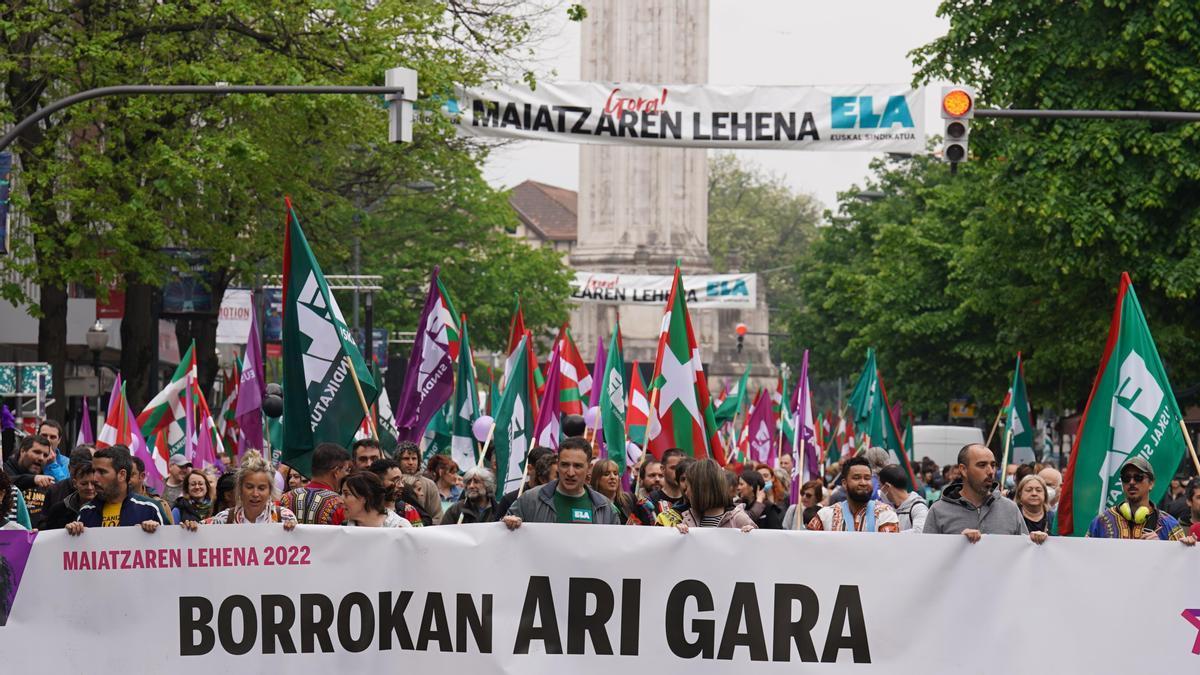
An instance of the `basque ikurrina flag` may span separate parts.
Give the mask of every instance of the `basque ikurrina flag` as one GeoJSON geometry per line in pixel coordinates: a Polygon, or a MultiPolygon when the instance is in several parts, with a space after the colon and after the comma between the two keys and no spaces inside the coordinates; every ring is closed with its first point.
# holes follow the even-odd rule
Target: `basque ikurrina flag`
{"type": "Polygon", "coordinates": [[[701,359],[699,347],[687,310],[680,269],[676,267],[670,293],[663,317],[653,376],[650,387],[652,402],[647,431],[649,451],[659,460],[666,450],[675,447],[698,459],[711,457],[723,466],[727,461],[720,439],[701,359]]]}
{"type": "Polygon", "coordinates": [[[1158,478],[1150,495],[1151,503],[1160,503],[1185,452],[1180,410],[1128,274],[1122,273],[1106,346],[1092,390],[1082,417],[1064,477],[1058,517],[1060,535],[1083,536],[1098,513],[1124,500],[1119,470],[1129,458],[1140,457],[1148,461],[1158,478]]]}
{"type": "Polygon", "coordinates": [[[560,385],[560,407],[562,415],[583,415],[585,407],[584,402],[590,400],[590,396],[593,380],[579,351],[573,340],[568,326],[565,322],[560,329],[556,344],[561,352],[560,367],[561,376],[560,385]]]}
{"type": "Polygon", "coordinates": [[[187,437],[185,426],[186,416],[186,393],[195,378],[196,364],[194,352],[195,344],[194,339],[183,355],[169,383],[151,400],[137,417],[142,437],[148,440],[166,460],[171,454],[184,454],[187,437]]]}
{"type": "Polygon", "coordinates": [[[632,372],[626,411],[627,437],[641,448],[645,445],[646,430],[649,414],[649,402],[641,376],[638,361],[633,361],[632,372]]]}
{"type": "Polygon", "coordinates": [[[322,442],[332,442],[345,447],[349,446],[364,415],[363,401],[359,400],[350,368],[358,379],[367,407],[376,401],[379,388],[360,352],[294,213],[290,200],[286,200],[287,219],[284,249],[283,288],[283,328],[282,332],[284,412],[282,463],[311,478],[312,451],[322,442]]]}

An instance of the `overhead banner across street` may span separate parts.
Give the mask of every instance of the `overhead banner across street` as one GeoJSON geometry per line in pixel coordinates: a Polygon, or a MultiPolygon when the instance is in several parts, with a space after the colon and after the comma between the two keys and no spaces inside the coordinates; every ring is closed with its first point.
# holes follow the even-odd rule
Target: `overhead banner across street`
{"type": "MultiPolygon", "coordinates": [[[[668,275],[636,275],[598,272],[576,271],[572,284],[571,299],[577,302],[662,306],[669,298],[673,277],[668,275]]],[[[757,274],[724,274],[720,275],[685,275],[683,279],[687,305],[693,308],[754,308],[756,304],[757,274]]]]}
{"type": "Polygon", "coordinates": [[[444,99],[441,110],[453,120],[460,133],[473,136],[583,143],[712,148],[817,150],[923,153],[925,141],[923,90],[902,84],[829,86],[748,86],[682,85],[568,81],[539,83],[536,90],[516,84],[487,89],[458,89],[453,97],[444,99]]]}
{"type": "Polygon", "coordinates": [[[76,539],[59,530],[38,533],[30,550],[27,532],[1,531],[0,646],[8,672],[289,672],[434,672],[610,675],[615,670],[675,673],[792,673],[799,665],[823,672],[959,672],[986,673],[1195,672],[1197,631],[1200,585],[1180,582],[1194,577],[1200,551],[1175,544],[1054,538],[1039,547],[1024,537],[987,535],[974,546],[961,537],[693,529],[687,536],[670,529],[527,524],[513,533],[499,523],[456,527],[389,529],[301,526],[289,533],[276,526],[204,526],[194,534],[172,526],[151,535],[133,527],[89,530],[76,539]],[[1097,602],[1097,593],[1132,570],[1152,570],[1116,603],[1097,602]],[[1105,636],[1127,626],[1137,626],[1137,648],[1105,636]]]}

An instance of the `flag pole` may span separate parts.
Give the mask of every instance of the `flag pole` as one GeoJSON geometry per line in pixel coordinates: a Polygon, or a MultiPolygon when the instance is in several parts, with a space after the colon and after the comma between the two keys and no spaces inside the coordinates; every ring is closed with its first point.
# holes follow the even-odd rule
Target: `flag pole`
{"type": "Polygon", "coordinates": [[[1002,459],[1000,467],[999,486],[1000,484],[1001,494],[1003,494],[1004,484],[1006,473],[1006,467],[1008,460],[1011,441],[1013,435],[1011,426],[1007,426],[1006,431],[1002,459]]]}
{"type": "Polygon", "coordinates": [[[1182,417],[1179,421],[1185,441],[1189,450],[1191,458],[1198,474],[1200,474],[1200,457],[1197,456],[1197,452],[1195,448],[1189,432],[1182,417]]]}
{"type": "Polygon", "coordinates": [[[370,413],[360,382],[349,355],[344,357],[350,372],[352,380],[366,419],[373,438],[377,439],[379,438],[375,423],[370,413]]]}
{"type": "Polygon", "coordinates": [[[1004,410],[1004,406],[1001,406],[999,410],[993,425],[985,443],[985,446],[989,447],[992,441],[1000,420],[1003,416],[1004,410]]]}

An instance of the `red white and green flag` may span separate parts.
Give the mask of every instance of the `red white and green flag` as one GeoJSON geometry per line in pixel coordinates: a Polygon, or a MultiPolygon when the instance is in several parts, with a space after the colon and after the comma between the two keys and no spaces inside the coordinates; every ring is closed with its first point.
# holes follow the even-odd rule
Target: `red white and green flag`
{"type": "Polygon", "coordinates": [[[217,427],[224,446],[231,455],[240,456],[241,435],[236,420],[237,401],[241,370],[240,365],[240,359],[235,359],[230,372],[223,375],[223,400],[217,419],[217,427]]]}
{"type": "Polygon", "coordinates": [[[366,411],[353,382],[356,376],[367,407],[376,401],[380,388],[362,356],[295,215],[291,202],[286,200],[287,218],[284,246],[283,289],[283,362],[284,418],[281,462],[310,477],[313,449],[322,442],[332,442],[348,448],[366,411]]]}
{"type": "Polygon", "coordinates": [[[638,362],[634,360],[632,367],[631,382],[626,410],[627,414],[626,419],[628,438],[640,447],[645,445],[646,429],[649,417],[649,402],[641,376],[638,362]]]}
{"type": "Polygon", "coordinates": [[[701,359],[699,347],[686,306],[685,294],[682,289],[681,272],[677,266],[662,322],[653,375],[650,386],[652,403],[647,430],[649,451],[658,459],[669,448],[677,448],[696,458],[713,458],[723,466],[727,460],[720,439],[701,359]]]}
{"type": "Polygon", "coordinates": [[[560,352],[560,402],[562,415],[583,415],[585,408],[585,401],[589,400],[593,382],[585,362],[573,340],[568,326],[565,322],[560,329],[556,343],[560,352]]]}
{"type": "Polygon", "coordinates": [[[167,474],[167,459],[151,451],[146,442],[125,396],[124,387],[119,374],[114,383],[109,400],[106,419],[96,438],[96,448],[101,449],[119,444],[127,446],[133,456],[141,458],[146,468],[146,483],[160,494],[164,486],[164,478],[167,474]]]}
{"type": "Polygon", "coordinates": [[[735,419],[738,414],[744,411],[751,365],[747,364],[745,371],[734,388],[715,409],[714,417],[718,427],[735,419]]]}
{"type": "Polygon", "coordinates": [[[1099,513],[1120,503],[1124,497],[1119,475],[1121,467],[1130,457],[1140,457],[1148,461],[1159,479],[1150,494],[1151,503],[1159,503],[1186,450],[1181,424],[1181,413],[1128,273],[1122,273],[1107,342],[1091,394],[1083,414],[1064,477],[1058,516],[1059,534],[1082,536],[1099,513]]]}
{"type": "MultiPolygon", "coordinates": [[[[509,386],[511,380],[520,375],[514,373],[523,373],[526,380],[527,391],[532,394],[538,391],[543,378],[537,368],[537,360],[533,351],[532,336],[531,332],[526,328],[520,300],[518,295],[513,318],[510,325],[510,333],[507,350],[503,378],[501,384],[501,392],[509,386]],[[522,369],[514,372],[518,359],[518,348],[524,349],[525,354],[524,365],[522,369]]],[[[536,417],[537,401],[531,398],[530,402],[533,407],[535,419],[536,417]]]]}
{"type": "Polygon", "coordinates": [[[158,453],[162,455],[164,466],[171,455],[184,453],[187,439],[186,430],[186,395],[188,387],[194,382],[196,369],[195,352],[195,342],[193,341],[183,355],[170,381],[147,405],[137,417],[137,421],[142,437],[148,440],[158,453]]]}

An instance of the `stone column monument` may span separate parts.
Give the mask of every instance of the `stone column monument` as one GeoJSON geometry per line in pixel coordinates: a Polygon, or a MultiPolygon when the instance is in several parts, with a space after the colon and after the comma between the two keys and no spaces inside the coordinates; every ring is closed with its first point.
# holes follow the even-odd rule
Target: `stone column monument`
{"type": "MultiPolygon", "coordinates": [[[[580,154],[578,240],[568,262],[574,269],[635,274],[671,274],[678,259],[684,273],[712,273],[708,249],[707,150],[697,149],[581,145],[580,154]]],[[[706,83],[708,74],[709,0],[591,0],[584,3],[589,14],[582,24],[582,80],[676,84],[706,83]]],[[[767,332],[768,313],[761,290],[756,310],[690,309],[711,386],[718,391],[724,378],[738,377],[749,360],[759,386],[774,386],[766,336],[747,336],[743,353],[736,353],[735,324],[744,321],[752,332],[767,332]]],[[[578,304],[571,313],[572,332],[585,359],[593,359],[598,338],[607,338],[620,310],[625,360],[653,365],[663,308],[590,304],[578,304]]]]}

